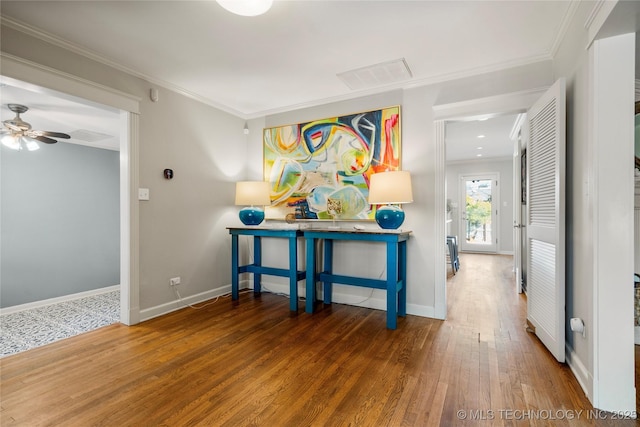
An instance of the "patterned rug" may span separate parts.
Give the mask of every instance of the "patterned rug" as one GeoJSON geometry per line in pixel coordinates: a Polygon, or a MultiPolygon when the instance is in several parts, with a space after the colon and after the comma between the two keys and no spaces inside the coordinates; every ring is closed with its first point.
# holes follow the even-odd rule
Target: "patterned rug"
{"type": "Polygon", "coordinates": [[[120,291],[110,292],[13,313],[5,314],[0,316],[0,357],[17,353],[41,346],[118,322],[120,318],[120,291]]]}

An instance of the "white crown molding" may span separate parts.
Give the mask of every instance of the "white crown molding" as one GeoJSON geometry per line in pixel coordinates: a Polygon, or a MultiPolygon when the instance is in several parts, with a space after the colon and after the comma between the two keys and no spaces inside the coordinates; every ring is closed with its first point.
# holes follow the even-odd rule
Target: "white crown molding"
{"type": "MultiPolygon", "coordinates": [[[[125,66],[85,48],[39,29],[13,18],[0,17],[0,23],[5,26],[108,66],[151,83],[246,120],[258,118],[281,113],[364,97],[399,89],[403,90],[432,85],[488,73],[502,71],[514,68],[552,60],[553,56],[551,52],[529,57],[470,68],[451,73],[446,73],[427,77],[409,82],[404,82],[353,92],[343,95],[324,98],[302,103],[288,105],[279,108],[249,112],[243,112],[222,104],[218,103],[163,80],[155,78],[125,66]]],[[[563,20],[561,30],[563,36],[574,10],[573,1],[563,20]]],[[[560,41],[556,40],[553,44],[553,48],[559,45],[560,41]]]]}
{"type": "Polygon", "coordinates": [[[1,24],[18,31],[56,46],[60,47],[87,58],[123,72],[174,92],[233,115],[245,118],[243,113],[224,105],[212,101],[171,83],[145,74],[130,68],[98,54],[90,50],[58,37],[12,18],[0,17],[1,24]]]}
{"type": "Polygon", "coordinates": [[[588,16],[584,24],[584,28],[588,30],[592,25],[597,17],[599,12],[603,6],[606,2],[606,0],[600,0],[595,3],[595,4],[588,16]]]}
{"type": "Polygon", "coordinates": [[[551,57],[555,57],[557,54],[562,42],[575,15],[579,5],[581,1],[575,0],[571,0],[570,4],[562,19],[559,31],[556,34],[556,36],[551,46],[550,53],[551,51],[551,57]]]}
{"type": "Polygon", "coordinates": [[[432,85],[488,73],[502,71],[521,66],[531,65],[540,62],[549,61],[553,58],[547,54],[528,58],[494,64],[487,66],[477,67],[454,73],[443,74],[415,80],[409,83],[404,82],[366,90],[352,92],[348,94],[320,99],[304,103],[294,104],[279,108],[250,113],[249,112],[245,119],[252,119],[301,109],[314,107],[353,99],[362,97],[375,95],[394,90],[405,90],[432,85]]]}
{"type": "Polygon", "coordinates": [[[584,26],[588,33],[587,48],[593,43],[598,33],[613,10],[618,3],[618,0],[598,0],[592,9],[585,22],[584,26]]]}

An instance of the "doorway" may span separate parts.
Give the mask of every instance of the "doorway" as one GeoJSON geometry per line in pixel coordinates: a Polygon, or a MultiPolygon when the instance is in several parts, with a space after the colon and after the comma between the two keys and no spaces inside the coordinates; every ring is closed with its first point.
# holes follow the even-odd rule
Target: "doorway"
{"type": "MultiPolygon", "coordinates": [[[[434,206],[436,229],[435,238],[444,242],[448,233],[447,212],[447,200],[451,201],[457,199],[457,192],[452,200],[449,193],[452,181],[451,176],[454,167],[466,167],[468,166],[448,158],[452,154],[448,144],[451,134],[448,124],[456,121],[485,120],[494,116],[486,112],[498,112],[498,115],[517,114],[525,111],[543,94],[544,90],[531,91],[501,95],[493,97],[477,99],[470,102],[446,104],[434,106],[434,137],[436,158],[435,163],[435,170],[436,182],[434,206]]],[[[446,319],[447,313],[446,279],[447,271],[445,262],[435,264],[435,289],[434,314],[436,318],[446,319]]],[[[462,148],[466,152],[475,152],[477,158],[483,157],[488,160],[484,145],[468,146],[462,148]]],[[[436,259],[446,260],[446,244],[434,246],[436,259]]],[[[505,173],[502,178],[504,182],[511,181],[503,178],[514,173],[510,171],[505,173]]],[[[450,214],[460,207],[451,205],[450,214]]],[[[508,223],[509,229],[513,230],[513,223],[508,223]]],[[[452,221],[450,225],[455,225],[459,221],[452,221]]],[[[477,172],[486,172],[486,170],[477,170],[477,172]]],[[[509,156],[514,157],[512,151],[509,156]]],[[[469,163],[463,160],[461,163],[469,163]]]]}
{"type": "Polygon", "coordinates": [[[111,89],[44,67],[0,54],[3,62],[3,73],[0,77],[0,83],[16,85],[28,90],[33,90],[58,96],[79,102],[111,109],[118,112],[119,120],[120,154],[119,158],[120,168],[120,291],[121,323],[131,325],[139,322],[139,275],[138,266],[139,238],[138,205],[133,196],[137,195],[138,179],[138,138],[139,108],[140,100],[136,97],[111,89]]]}
{"type": "Polygon", "coordinates": [[[499,227],[496,219],[499,207],[498,173],[477,175],[461,175],[459,187],[460,193],[458,205],[461,210],[459,230],[460,234],[459,242],[461,251],[496,253],[499,227]]]}

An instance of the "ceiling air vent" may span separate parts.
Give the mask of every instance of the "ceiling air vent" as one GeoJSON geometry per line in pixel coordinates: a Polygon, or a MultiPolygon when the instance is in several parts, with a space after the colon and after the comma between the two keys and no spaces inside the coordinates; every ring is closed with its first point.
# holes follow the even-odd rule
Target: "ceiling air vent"
{"type": "Polygon", "coordinates": [[[404,58],[386,62],[336,74],[351,90],[358,90],[382,86],[409,80],[412,76],[411,72],[404,58]]]}

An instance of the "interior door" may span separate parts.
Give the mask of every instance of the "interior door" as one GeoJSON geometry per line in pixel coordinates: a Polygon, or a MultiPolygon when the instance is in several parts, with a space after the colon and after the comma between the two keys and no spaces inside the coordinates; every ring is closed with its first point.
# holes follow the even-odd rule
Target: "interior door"
{"type": "Polygon", "coordinates": [[[528,133],[527,162],[527,232],[526,236],[527,248],[527,319],[534,328],[536,334],[558,361],[564,362],[565,358],[565,153],[565,124],[566,117],[565,94],[565,79],[560,79],[537,101],[527,113],[528,133]]]}
{"type": "Polygon", "coordinates": [[[495,253],[497,249],[497,237],[498,224],[496,220],[499,203],[497,190],[498,182],[498,174],[476,174],[460,176],[460,200],[459,204],[461,211],[459,233],[461,237],[459,241],[460,250],[472,252],[490,252],[495,253]]]}
{"type": "Polygon", "coordinates": [[[518,119],[517,128],[511,137],[513,141],[513,168],[514,186],[513,205],[514,231],[513,235],[514,251],[514,269],[517,292],[519,293],[526,292],[525,274],[526,268],[526,253],[523,249],[525,244],[526,216],[524,211],[525,207],[527,187],[526,178],[526,143],[526,114],[521,114],[518,119]]]}

